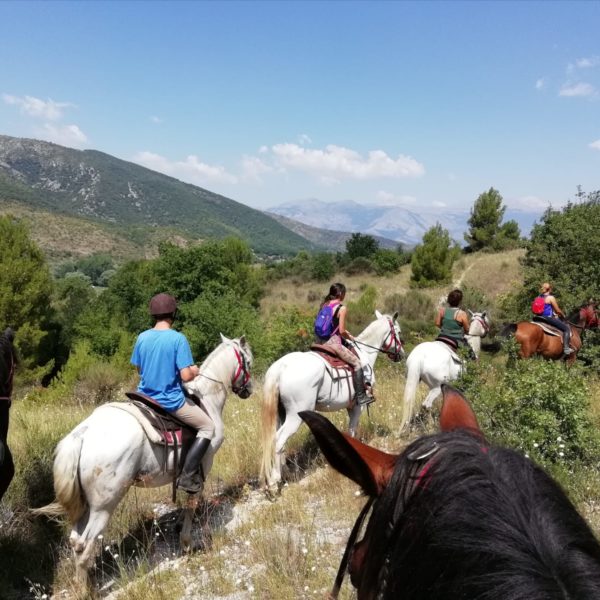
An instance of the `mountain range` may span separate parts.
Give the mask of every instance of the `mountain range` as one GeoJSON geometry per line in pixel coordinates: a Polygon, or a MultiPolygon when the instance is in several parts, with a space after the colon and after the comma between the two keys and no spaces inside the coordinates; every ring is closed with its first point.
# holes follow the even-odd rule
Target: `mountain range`
{"type": "MultiPolygon", "coordinates": [[[[421,242],[424,233],[431,227],[439,223],[448,230],[452,238],[464,245],[464,234],[468,228],[469,210],[453,210],[431,209],[417,212],[400,206],[361,204],[353,201],[337,202],[324,202],[317,199],[309,199],[300,201],[284,203],[270,208],[269,212],[316,228],[340,231],[359,232],[388,239],[408,246],[412,246],[421,242]]],[[[519,224],[522,235],[527,235],[535,221],[540,218],[540,213],[536,213],[517,210],[506,210],[503,221],[514,220],[519,224]]]]}

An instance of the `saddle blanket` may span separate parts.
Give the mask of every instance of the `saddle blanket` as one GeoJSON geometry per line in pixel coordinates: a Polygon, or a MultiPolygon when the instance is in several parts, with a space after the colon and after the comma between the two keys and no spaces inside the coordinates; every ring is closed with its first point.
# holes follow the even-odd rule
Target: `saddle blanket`
{"type": "Polygon", "coordinates": [[[445,342],[440,340],[434,340],[434,343],[438,344],[442,347],[446,349],[449,353],[452,359],[455,363],[460,364],[462,365],[463,363],[462,359],[461,359],[453,348],[445,342]]]}
{"type": "MultiPolygon", "coordinates": [[[[95,410],[100,410],[108,407],[122,410],[130,414],[139,422],[150,442],[156,444],[165,444],[165,439],[161,433],[154,427],[143,411],[134,404],[129,402],[110,402],[99,407],[95,410]]],[[[168,445],[173,445],[172,433],[176,432],[166,431],[167,437],[166,441],[168,445]]],[[[178,440],[178,445],[181,446],[181,439],[178,440]]]]}
{"type": "Polygon", "coordinates": [[[317,344],[312,344],[310,347],[310,351],[321,358],[329,365],[335,369],[341,369],[347,371],[352,371],[353,367],[330,350],[327,345],[317,344]]]}

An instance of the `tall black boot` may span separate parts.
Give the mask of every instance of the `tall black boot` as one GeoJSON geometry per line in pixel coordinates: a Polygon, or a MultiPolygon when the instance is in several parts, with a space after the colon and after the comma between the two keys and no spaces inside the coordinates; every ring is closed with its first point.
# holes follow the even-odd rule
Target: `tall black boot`
{"type": "Polygon", "coordinates": [[[374,400],[373,396],[369,395],[366,390],[365,380],[363,371],[361,367],[359,367],[354,369],[352,377],[355,393],[355,398],[356,402],[360,405],[367,405],[375,401],[374,400]]]}
{"type": "Polygon", "coordinates": [[[563,333],[563,354],[568,356],[569,355],[573,353],[573,349],[570,348],[570,342],[571,334],[570,327],[568,327],[563,333]]]}
{"type": "Polygon", "coordinates": [[[182,471],[177,481],[177,487],[191,494],[199,492],[203,483],[203,475],[201,472],[201,462],[212,441],[207,438],[195,438],[186,456],[182,471]]]}

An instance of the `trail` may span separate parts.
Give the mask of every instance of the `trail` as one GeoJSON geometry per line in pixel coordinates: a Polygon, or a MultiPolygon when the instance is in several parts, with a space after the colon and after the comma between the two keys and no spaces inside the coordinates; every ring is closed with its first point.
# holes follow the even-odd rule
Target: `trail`
{"type": "MultiPolygon", "coordinates": [[[[452,282],[452,289],[460,289],[465,277],[470,270],[481,260],[481,257],[477,258],[472,263],[461,272],[459,277],[452,282]]],[[[447,299],[447,295],[442,295],[438,301],[439,306],[444,305],[447,299]]]]}

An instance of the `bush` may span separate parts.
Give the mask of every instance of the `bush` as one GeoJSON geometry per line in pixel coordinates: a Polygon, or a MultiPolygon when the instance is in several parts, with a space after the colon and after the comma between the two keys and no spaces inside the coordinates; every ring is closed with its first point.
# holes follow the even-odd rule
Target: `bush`
{"type": "Polygon", "coordinates": [[[373,272],[374,268],[373,262],[367,258],[363,257],[359,257],[354,259],[345,266],[344,271],[347,276],[356,275],[373,272]]]}
{"type": "Polygon", "coordinates": [[[562,363],[536,359],[516,360],[512,367],[500,371],[482,363],[469,363],[467,372],[462,375],[458,385],[463,387],[466,395],[473,404],[483,430],[490,440],[514,448],[520,449],[541,464],[565,466],[570,460],[586,464],[597,463],[600,449],[600,437],[588,414],[587,388],[579,367],[566,368],[562,363]]]}
{"type": "Polygon", "coordinates": [[[422,336],[435,336],[437,329],[434,324],[435,308],[433,300],[426,294],[417,290],[411,290],[404,294],[393,294],[386,297],[384,301],[384,308],[385,312],[392,313],[397,310],[399,313],[399,318],[403,334],[412,337],[417,333],[418,342],[422,336]]]}
{"type": "Polygon", "coordinates": [[[394,250],[380,249],[373,255],[372,260],[375,267],[375,270],[378,275],[384,275],[398,272],[403,263],[403,256],[394,250]]]}

